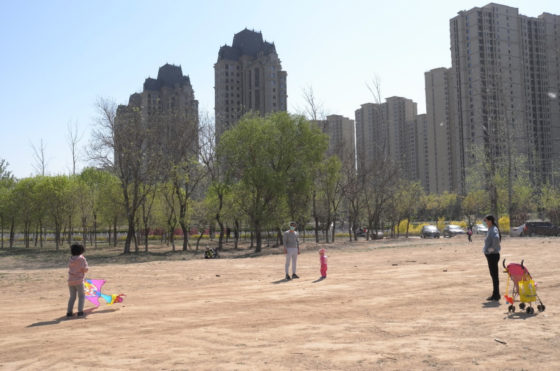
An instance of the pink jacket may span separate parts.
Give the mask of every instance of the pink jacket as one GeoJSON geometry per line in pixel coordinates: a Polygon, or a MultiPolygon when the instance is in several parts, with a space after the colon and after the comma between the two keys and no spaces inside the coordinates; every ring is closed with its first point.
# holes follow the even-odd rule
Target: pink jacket
{"type": "Polygon", "coordinates": [[[82,254],[78,256],[72,256],[69,261],[68,282],[69,285],[77,285],[83,282],[85,275],[88,270],[88,265],[86,259],[82,254]]]}

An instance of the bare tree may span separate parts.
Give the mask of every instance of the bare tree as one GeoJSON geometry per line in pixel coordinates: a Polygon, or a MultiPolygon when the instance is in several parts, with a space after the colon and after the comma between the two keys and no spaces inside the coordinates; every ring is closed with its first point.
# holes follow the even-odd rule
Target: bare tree
{"type": "Polygon", "coordinates": [[[154,184],[161,167],[160,153],[161,148],[156,141],[152,139],[152,131],[141,118],[140,106],[117,106],[113,101],[105,99],[99,99],[96,104],[98,111],[97,126],[92,135],[92,142],[88,157],[100,166],[113,172],[119,178],[128,225],[128,229],[124,249],[124,254],[131,253],[130,246],[133,238],[138,251],[138,245],[135,227],[138,210],[151,189],[148,185],[154,184]]]}
{"type": "Polygon", "coordinates": [[[225,229],[224,210],[226,198],[231,191],[231,182],[227,176],[228,172],[225,170],[224,165],[219,163],[217,153],[215,131],[209,115],[206,114],[201,117],[200,124],[200,142],[201,148],[200,159],[205,168],[208,175],[208,187],[209,193],[216,198],[217,203],[214,210],[214,218],[220,228],[220,232],[218,242],[218,249],[222,250],[225,229]]]}
{"type": "MultiPolygon", "coordinates": [[[[322,105],[318,102],[313,90],[314,89],[310,86],[303,89],[302,93],[306,105],[304,109],[305,115],[309,120],[316,124],[319,124],[319,120],[324,120],[325,114],[322,105]]],[[[319,213],[317,205],[317,194],[316,187],[313,187],[312,196],[312,215],[314,220],[315,226],[315,238],[317,244],[319,241],[319,213]]]]}
{"type": "Polygon", "coordinates": [[[47,162],[45,155],[46,148],[41,137],[39,147],[36,147],[33,143],[31,145],[33,152],[33,156],[34,162],[33,166],[36,172],[41,175],[44,176],[46,172],[47,162]]]}
{"type": "Polygon", "coordinates": [[[76,175],[76,169],[79,158],[79,154],[78,145],[82,138],[83,137],[79,133],[77,122],[74,122],[73,125],[69,122],[67,125],[67,142],[69,146],[71,152],[72,162],[72,175],[76,175]]]}

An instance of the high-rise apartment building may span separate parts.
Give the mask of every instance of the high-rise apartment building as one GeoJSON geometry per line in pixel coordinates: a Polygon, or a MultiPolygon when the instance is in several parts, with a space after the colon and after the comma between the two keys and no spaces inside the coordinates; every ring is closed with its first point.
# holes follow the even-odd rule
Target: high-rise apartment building
{"type": "Polygon", "coordinates": [[[391,97],[386,99],[385,103],[378,104],[370,103],[363,104],[360,109],[355,111],[356,127],[356,140],[358,171],[365,168],[373,161],[378,161],[383,158],[387,158],[391,160],[400,168],[402,176],[408,179],[414,180],[418,178],[416,134],[415,121],[417,113],[417,104],[409,99],[401,97],[391,97]]]}
{"type": "Polygon", "coordinates": [[[435,193],[434,189],[435,180],[433,177],[434,173],[433,158],[434,158],[433,143],[430,143],[430,132],[428,122],[427,114],[421,114],[416,116],[415,124],[416,132],[416,143],[418,179],[425,190],[430,193],[435,193]]]}
{"type": "Polygon", "coordinates": [[[389,156],[397,165],[400,169],[403,177],[410,180],[418,180],[418,171],[416,163],[417,154],[415,121],[417,114],[417,104],[410,99],[401,97],[391,97],[386,99],[386,125],[388,132],[388,152],[389,156]]]}
{"type": "MultiPolygon", "coordinates": [[[[184,75],[180,66],[166,64],[159,68],[157,79],[147,78],[144,83],[142,92],[132,94],[129,99],[129,104],[118,106],[116,122],[123,125],[135,121],[142,127],[149,130],[148,140],[153,148],[159,148],[158,152],[163,156],[185,157],[198,154],[199,143],[198,120],[198,102],[195,98],[189,77],[184,75]]],[[[176,158],[172,160],[181,160],[176,158]]]]}
{"type": "MultiPolygon", "coordinates": [[[[545,13],[537,18],[520,15],[517,8],[492,3],[483,7],[461,12],[450,20],[452,67],[456,98],[456,123],[462,137],[460,141],[461,169],[471,166],[477,159],[474,153],[478,151],[486,154],[487,158],[497,161],[506,157],[516,162],[519,157],[525,159],[533,180],[537,183],[551,180],[555,169],[560,168],[560,108],[558,96],[560,69],[559,65],[560,51],[560,16],[545,13]]],[[[462,189],[465,185],[465,170],[461,176],[462,189]]]]}
{"type": "Polygon", "coordinates": [[[385,157],[386,156],[388,145],[387,140],[386,117],[386,103],[366,103],[361,105],[361,108],[355,111],[356,148],[357,158],[357,169],[358,173],[363,172],[371,163],[385,157]]]}
{"type": "Polygon", "coordinates": [[[327,119],[318,122],[320,129],[329,136],[329,146],[327,150],[327,155],[337,155],[343,164],[343,166],[355,168],[355,131],[354,122],[355,121],[340,115],[330,115],[325,118],[327,119]]]}
{"type": "Polygon", "coordinates": [[[425,73],[427,136],[428,155],[429,159],[427,191],[431,193],[454,192],[462,192],[460,179],[462,175],[461,162],[461,155],[462,147],[460,143],[462,137],[456,123],[455,116],[455,88],[452,70],[445,68],[437,68],[425,73]]]}
{"type": "Polygon", "coordinates": [[[264,41],[261,33],[246,29],[234,35],[232,46],[225,45],[220,48],[217,61],[214,66],[215,74],[215,124],[217,141],[224,132],[238,121],[245,113],[253,111],[263,115],[277,111],[287,111],[287,92],[286,83],[287,73],[283,70],[274,44],[264,41]]]}

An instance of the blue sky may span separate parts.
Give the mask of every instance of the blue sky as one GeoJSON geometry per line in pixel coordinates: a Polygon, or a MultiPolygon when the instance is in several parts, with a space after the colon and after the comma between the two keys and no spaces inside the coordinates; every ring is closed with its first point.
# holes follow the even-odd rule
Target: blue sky
{"type": "MultiPolygon", "coordinates": [[[[262,32],[264,39],[275,43],[283,68],[288,74],[288,110],[299,113],[303,108],[302,89],[312,87],[326,114],[341,114],[353,119],[355,110],[372,99],[365,83],[379,76],[383,97],[403,96],[417,101],[419,114],[425,112],[424,72],[434,68],[450,66],[449,37],[449,21],[458,11],[488,4],[476,1],[380,1],[376,0],[318,1],[311,0],[259,1],[34,1],[0,0],[0,70],[2,86],[0,93],[0,158],[10,162],[9,170],[19,178],[35,175],[32,146],[39,147],[42,140],[45,147],[48,174],[68,174],[71,169],[71,157],[67,138],[69,125],[76,125],[81,136],[79,169],[86,166],[85,151],[95,119],[95,103],[98,97],[109,98],[125,105],[130,94],[140,91],[145,78],[157,76],[158,67],[166,63],[181,65],[184,74],[189,75],[201,110],[213,115],[214,91],[214,65],[220,45],[232,43],[233,35],[246,27],[262,32]]],[[[546,12],[560,15],[560,0],[510,1],[501,3],[518,8],[521,14],[534,17],[546,12]]]]}

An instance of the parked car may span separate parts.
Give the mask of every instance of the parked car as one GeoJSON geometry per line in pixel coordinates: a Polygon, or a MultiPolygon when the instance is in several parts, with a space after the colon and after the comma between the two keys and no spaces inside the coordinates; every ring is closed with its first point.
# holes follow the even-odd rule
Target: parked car
{"type": "Polygon", "coordinates": [[[421,230],[420,235],[421,238],[440,238],[440,232],[435,225],[424,225],[421,230]]]}
{"type": "Polygon", "coordinates": [[[478,224],[473,227],[473,231],[477,234],[487,234],[488,230],[488,227],[484,224],[478,224]]]}
{"type": "Polygon", "coordinates": [[[446,226],[445,227],[442,233],[444,238],[445,237],[453,237],[459,234],[466,234],[466,231],[458,225],[455,225],[451,224],[446,226]]]}
{"type": "Polygon", "coordinates": [[[523,236],[544,235],[549,236],[556,236],[560,235],[560,228],[550,222],[527,222],[524,225],[523,236]]]}
{"type": "Polygon", "coordinates": [[[357,237],[366,237],[367,229],[359,228],[358,228],[355,233],[357,237]]]}
{"type": "Polygon", "coordinates": [[[523,237],[524,227],[525,229],[525,224],[522,224],[522,225],[515,227],[511,228],[510,231],[510,237],[523,237]]]}

